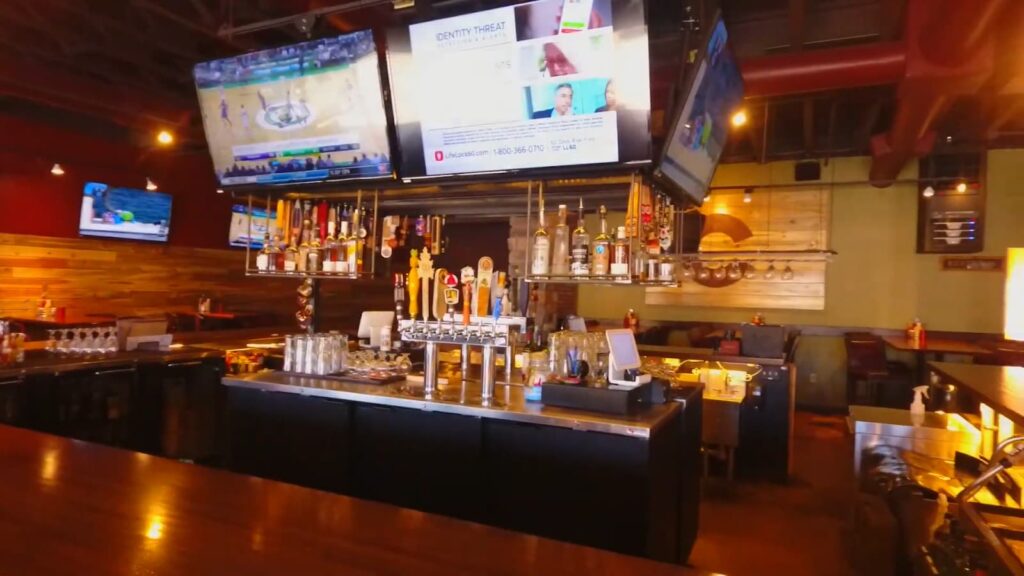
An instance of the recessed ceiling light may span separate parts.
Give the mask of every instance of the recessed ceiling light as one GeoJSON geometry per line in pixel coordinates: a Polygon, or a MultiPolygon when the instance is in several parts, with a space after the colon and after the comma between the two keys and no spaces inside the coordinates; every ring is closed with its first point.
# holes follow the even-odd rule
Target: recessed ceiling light
{"type": "Polygon", "coordinates": [[[54,163],[50,171],[53,175],[57,176],[61,176],[65,174],[64,170],[59,163],[54,163]]]}
{"type": "Polygon", "coordinates": [[[167,146],[174,142],[174,136],[170,131],[166,130],[162,130],[157,133],[156,139],[159,144],[167,146]]]}
{"type": "Polygon", "coordinates": [[[922,192],[922,196],[925,198],[931,198],[935,195],[935,191],[933,187],[929,185],[922,192]]]}

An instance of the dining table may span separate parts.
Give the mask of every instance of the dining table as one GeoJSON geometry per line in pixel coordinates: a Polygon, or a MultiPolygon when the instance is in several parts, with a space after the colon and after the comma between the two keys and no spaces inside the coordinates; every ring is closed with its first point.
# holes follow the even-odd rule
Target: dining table
{"type": "Polygon", "coordinates": [[[991,354],[990,350],[974,342],[962,339],[941,337],[932,338],[927,336],[922,344],[917,343],[904,336],[883,336],[884,341],[888,347],[901,352],[911,352],[915,358],[915,381],[919,384],[926,384],[926,364],[929,354],[934,361],[940,362],[944,361],[947,354],[969,356],[973,360],[980,356],[985,356],[991,354]]]}

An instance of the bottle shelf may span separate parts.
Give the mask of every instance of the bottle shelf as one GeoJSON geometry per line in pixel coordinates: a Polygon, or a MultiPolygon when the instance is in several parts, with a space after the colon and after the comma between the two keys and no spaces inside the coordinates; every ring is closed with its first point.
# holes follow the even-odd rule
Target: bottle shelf
{"type": "Polygon", "coordinates": [[[262,271],[255,269],[248,269],[244,272],[246,277],[294,278],[306,278],[332,280],[350,280],[369,279],[374,277],[374,272],[365,272],[353,274],[343,273],[319,272],[315,273],[294,271],[262,271]]]}
{"type": "Polygon", "coordinates": [[[673,287],[678,286],[678,281],[674,279],[670,280],[641,280],[628,276],[598,276],[545,275],[541,276],[529,276],[524,280],[528,283],[547,284],[583,285],[636,286],[652,286],[673,287]]]}

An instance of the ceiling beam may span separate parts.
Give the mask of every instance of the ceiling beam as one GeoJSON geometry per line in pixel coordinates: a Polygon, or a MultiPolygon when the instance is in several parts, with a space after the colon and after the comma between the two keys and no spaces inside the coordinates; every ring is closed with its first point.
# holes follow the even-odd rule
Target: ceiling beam
{"type": "Polygon", "coordinates": [[[157,95],[131,89],[125,86],[118,86],[42,66],[9,55],[0,60],[0,93],[42,103],[60,108],[89,114],[131,126],[143,125],[188,126],[192,109],[157,95]]]}

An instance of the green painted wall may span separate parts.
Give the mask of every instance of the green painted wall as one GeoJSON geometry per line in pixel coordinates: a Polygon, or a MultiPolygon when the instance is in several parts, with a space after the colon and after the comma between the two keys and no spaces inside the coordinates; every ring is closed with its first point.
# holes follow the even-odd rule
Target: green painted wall
{"type": "MultiPolygon", "coordinates": [[[[828,266],[825,311],[763,310],[770,323],[898,329],[917,316],[932,330],[1002,333],[1004,275],[996,273],[940,271],[940,256],[916,254],[917,184],[901,184],[882,189],[864,185],[833,187],[831,233],[831,247],[839,253],[828,266]]],[[[1024,245],[1024,150],[996,150],[988,152],[985,255],[1004,256],[1007,247],[1024,245]]],[[[753,311],[744,309],[645,306],[642,288],[579,287],[579,314],[589,318],[620,319],[627,308],[634,308],[643,320],[747,322],[753,311]]],[[[798,402],[808,405],[840,407],[845,403],[845,355],[840,337],[804,337],[798,352],[798,402]]],[[[792,161],[766,164],[723,164],[716,173],[713,186],[742,186],[792,183],[792,161]]],[[[832,159],[822,172],[824,182],[866,181],[871,160],[867,157],[832,159]]],[[[915,162],[900,175],[901,180],[916,178],[915,162]]]]}
{"type": "MultiPolygon", "coordinates": [[[[832,202],[831,247],[839,253],[828,266],[825,311],[764,310],[771,323],[888,328],[902,328],[910,320],[919,316],[931,330],[998,333],[1002,330],[1003,275],[992,273],[940,271],[940,255],[916,255],[917,185],[903,183],[882,189],[864,185],[834,187],[832,202]]],[[[989,152],[987,184],[988,201],[985,255],[1004,255],[1008,246],[1024,246],[1024,187],[1024,150],[997,150],[989,152]]],[[[643,303],[643,288],[580,286],[579,314],[593,318],[619,318],[632,306],[642,319],[736,322],[748,320],[754,311],[743,309],[647,306],[643,303]]],[[[763,164],[732,164],[720,166],[713,184],[719,186],[792,183],[792,162],[763,164]]],[[[870,158],[834,158],[823,170],[824,181],[866,181],[870,158]]],[[[899,178],[916,178],[916,165],[909,166],[899,178]]]]}

